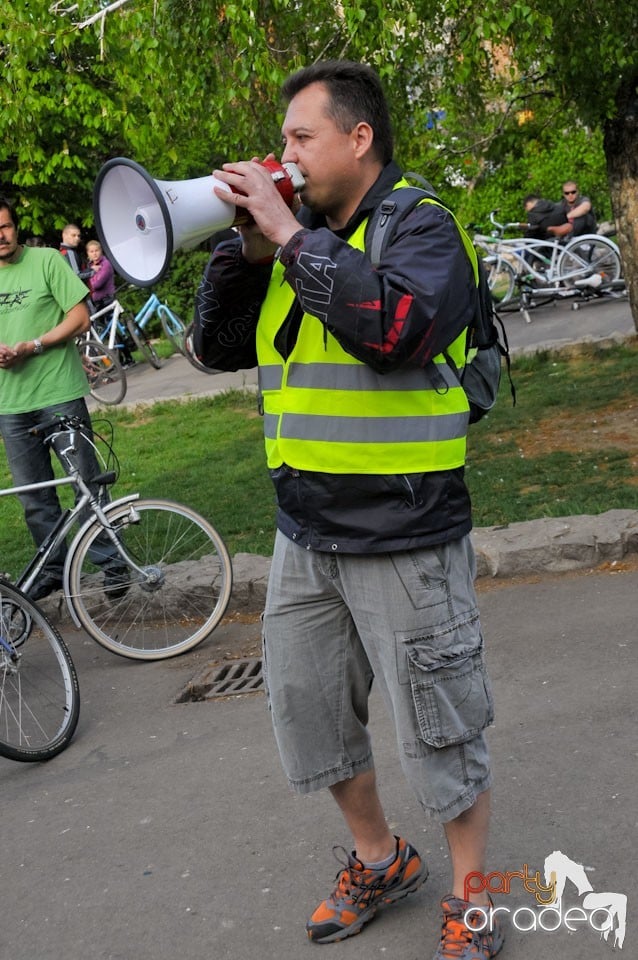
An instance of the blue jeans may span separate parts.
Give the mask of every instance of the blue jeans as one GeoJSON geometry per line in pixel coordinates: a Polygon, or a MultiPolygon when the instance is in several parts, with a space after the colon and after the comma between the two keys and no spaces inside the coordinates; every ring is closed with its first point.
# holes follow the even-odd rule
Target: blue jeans
{"type": "MultiPolygon", "coordinates": [[[[49,419],[56,414],[80,417],[91,432],[90,416],[84,398],[74,400],[19,414],[0,414],[0,433],[3,437],[8,464],[15,486],[52,480],[54,476],[50,450],[41,436],[34,436],[28,431],[35,425],[49,419]]],[[[56,488],[52,487],[18,494],[23,507],[26,522],[36,546],[40,546],[54,527],[62,512],[56,488]]],[[[93,447],[78,434],[77,453],[73,456],[82,476],[96,496],[100,493],[100,486],[89,482],[102,471],[93,447]]],[[[65,545],[49,559],[43,573],[57,578],[61,577],[66,554],[65,545]]],[[[105,564],[116,553],[111,543],[104,550],[100,563],[105,564]]],[[[92,515],[86,510],[81,517],[82,522],[92,515]]]]}

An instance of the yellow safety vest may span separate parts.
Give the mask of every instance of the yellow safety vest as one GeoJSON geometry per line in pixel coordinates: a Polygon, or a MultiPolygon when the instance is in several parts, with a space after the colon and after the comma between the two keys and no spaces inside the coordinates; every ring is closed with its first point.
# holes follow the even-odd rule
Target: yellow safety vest
{"type": "MultiPolygon", "coordinates": [[[[464,464],[469,409],[466,395],[442,353],[425,368],[404,368],[382,375],[346,352],[318,319],[307,313],[303,314],[295,346],[286,361],[274,347],[275,337],[293,305],[296,293],[284,279],[284,266],[276,261],[257,325],[257,349],[260,393],[263,401],[265,442],[268,467],[277,468],[284,463],[295,469],[341,474],[394,474],[427,472],[453,469],[464,464]]],[[[466,331],[462,332],[446,351],[460,371],[465,363],[466,331]]],[[[347,241],[357,249],[364,250],[366,219],[347,241]]]]}

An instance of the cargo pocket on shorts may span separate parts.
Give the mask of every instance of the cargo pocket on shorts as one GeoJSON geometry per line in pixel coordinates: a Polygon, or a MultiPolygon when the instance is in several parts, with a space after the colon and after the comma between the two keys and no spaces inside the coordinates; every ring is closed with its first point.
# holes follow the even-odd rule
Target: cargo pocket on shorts
{"type": "Polygon", "coordinates": [[[409,677],[420,736],[426,743],[438,748],[465,742],[473,738],[492,723],[494,717],[493,700],[483,655],[483,642],[475,621],[454,627],[454,642],[450,642],[450,634],[442,634],[426,637],[404,638],[409,677]]]}

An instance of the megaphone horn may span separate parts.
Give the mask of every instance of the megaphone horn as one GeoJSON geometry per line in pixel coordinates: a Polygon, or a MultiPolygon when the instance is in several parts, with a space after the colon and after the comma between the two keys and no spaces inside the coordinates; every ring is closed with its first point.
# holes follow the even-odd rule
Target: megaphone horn
{"type": "MultiPolygon", "coordinates": [[[[212,176],[182,181],[154,180],[142,166],[127,158],[114,158],[104,163],[95,181],[93,198],[96,229],[105,254],[119,275],[136,286],[151,287],[165,274],[175,250],[193,248],[216,232],[228,228],[237,222],[237,207],[220,199],[213,192],[214,185],[229,191],[228,185],[212,176]]],[[[279,191],[290,205],[294,195],[304,186],[304,180],[295,164],[266,161],[279,191]]]]}

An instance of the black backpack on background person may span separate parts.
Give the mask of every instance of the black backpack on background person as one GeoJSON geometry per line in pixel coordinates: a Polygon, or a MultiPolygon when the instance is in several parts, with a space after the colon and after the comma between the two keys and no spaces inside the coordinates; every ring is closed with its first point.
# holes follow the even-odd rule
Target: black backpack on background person
{"type": "Polygon", "coordinates": [[[503,323],[496,313],[488,284],[486,270],[471,241],[452,213],[442,202],[428,182],[418,174],[406,173],[403,177],[416,180],[422,185],[397,188],[380,204],[372,216],[367,230],[366,251],[373,265],[377,267],[398,223],[404,216],[424,199],[435,203],[450,213],[456,225],[477,280],[478,297],[475,314],[467,330],[466,361],[463,371],[459,372],[451,357],[443,350],[444,356],[464,389],[470,406],[470,423],[475,423],[491,410],[497,398],[503,360],[505,361],[514,405],[516,401],[515,389],[511,379],[509,347],[503,323]]]}

